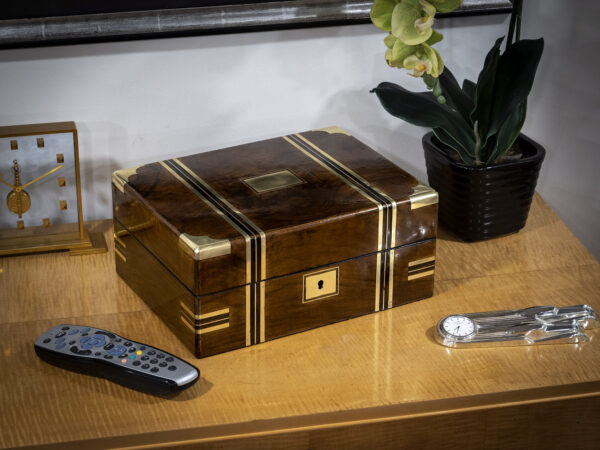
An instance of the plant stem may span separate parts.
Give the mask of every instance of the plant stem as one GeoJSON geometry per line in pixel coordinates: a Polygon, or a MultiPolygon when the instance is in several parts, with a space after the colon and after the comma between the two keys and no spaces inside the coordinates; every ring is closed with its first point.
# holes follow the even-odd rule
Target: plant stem
{"type": "Polygon", "coordinates": [[[520,20],[522,8],[522,0],[513,0],[513,7],[511,13],[508,35],[507,34],[506,48],[512,45],[515,33],[515,28],[517,28],[517,36],[516,41],[520,40],[520,20]]]}
{"type": "Polygon", "coordinates": [[[517,7],[518,9],[517,14],[516,35],[515,42],[516,42],[520,41],[521,23],[522,14],[523,0],[517,0],[517,7]]]}

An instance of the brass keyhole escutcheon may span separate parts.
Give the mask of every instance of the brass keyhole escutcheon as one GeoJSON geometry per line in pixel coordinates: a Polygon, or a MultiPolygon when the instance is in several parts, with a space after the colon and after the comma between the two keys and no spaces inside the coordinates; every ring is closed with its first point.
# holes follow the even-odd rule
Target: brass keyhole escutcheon
{"type": "Polygon", "coordinates": [[[323,280],[319,280],[318,283],[318,288],[319,290],[323,288],[324,282],[323,280]]]}

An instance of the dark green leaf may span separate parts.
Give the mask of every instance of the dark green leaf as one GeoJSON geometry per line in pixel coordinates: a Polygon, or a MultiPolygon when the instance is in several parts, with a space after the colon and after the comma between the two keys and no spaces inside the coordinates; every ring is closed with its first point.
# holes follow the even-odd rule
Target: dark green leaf
{"type": "Polygon", "coordinates": [[[496,133],[518,106],[526,100],[531,90],[539,62],[543,51],[544,42],[542,38],[535,40],[521,40],[510,46],[499,59],[497,73],[497,79],[494,94],[494,101],[490,124],[487,133],[487,137],[496,133]]]}
{"type": "Polygon", "coordinates": [[[495,147],[489,156],[486,161],[487,165],[492,164],[508,152],[519,135],[526,117],[527,101],[525,101],[518,105],[504,122],[498,132],[495,147]]]}
{"type": "MultiPolygon", "coordinates": [[[[478,130],[480,136],[487,136],[487,132],[491,119],[497,68],[499,57],[500,48],[503,38],[499,38],[487,55],[485,61],[484,66],[478,77],[475,94],[475,106],[471,115],[472,122],[478,121],[478,130]]],[[[483,147],[486,142],[482,142],[483,147]]]]}
{"type": "Polygon", "coordinates": [[[458,111],[468,124],[472,126],[470,115],[474,107],[472,100],[465,94],[464,94],[455,78],[448,67],[446,65],[445,69],[438,78],[442,89],[442,92],[448,103],[451,107],[458,111]]]}
{"type": "Polygon", "coordinates": [[[464,163],[472,165],[474,161],[474,156],[461,147],[459,143],[455,141],[452,137],[441,128],[433,128],[432,130],[435,135],[441,142],[455,151],[456,151],[464,163]]]}
{"type": "Polygon", "coordinates": [[[439,103],[432,93],[428,92],[415,93],[407,90],[393,83],[384,82],[370,92],[376,93],[382,105],[387,112],[414,125],[432,128],[441,128],[465,149],[470,149],[474,147],[474,139],[468,123],[456,112],[445,105],[439,103]]]}
{"type": "Polygon", "coordinates": [[[466,96],[470,99],[474,106],[475,93],[476,89],[476,84],[470,80],[466,79],[465,79],[462,86],[462,90],[466,96]]]}

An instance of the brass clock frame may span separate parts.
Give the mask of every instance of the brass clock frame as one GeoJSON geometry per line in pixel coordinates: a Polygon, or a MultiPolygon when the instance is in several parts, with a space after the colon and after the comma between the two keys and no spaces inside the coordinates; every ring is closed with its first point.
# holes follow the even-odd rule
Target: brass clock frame
{"type": "MultiPolygon", "coordinates": [[[[77,224],[77,231],[73,231],[73,224],[53,225],[56,232],[51,234],[28,236],[18,236],[18,229],[10,235],[0,236],[0,256],[64,250],[69,250],[71,255],[77,255],[103,253],[107,251],[105,239],[101,232],[87,232],[83,219],[80,169],[77,128],[73,121],[62,122],[9,126],[0,127],[0,138],[16,138],[24,136],[30,136],[54,134],[73,134],[74,163],[75,169],[78,223],[77,224]]],[[[43,138],[38,138],[38,145],[44,146],[43,138]]],[[[24,193],[29,197],[23,189],[17,193],[24,193]]],[[[8,195],[15,193],[14,189],[8,195]]]]}

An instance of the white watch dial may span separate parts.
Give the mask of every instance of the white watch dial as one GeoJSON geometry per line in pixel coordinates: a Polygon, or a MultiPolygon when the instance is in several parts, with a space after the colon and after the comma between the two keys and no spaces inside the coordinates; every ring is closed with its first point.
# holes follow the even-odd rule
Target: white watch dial
{"type": "Polygon", "coordinates": [[[458,337],[464,337],[473,334],[475,330],[475,326],[474,322],[470,319],[464,316],[449,316],[444,320],[443,325],[443,329],[449,334],[458,337]]]}

